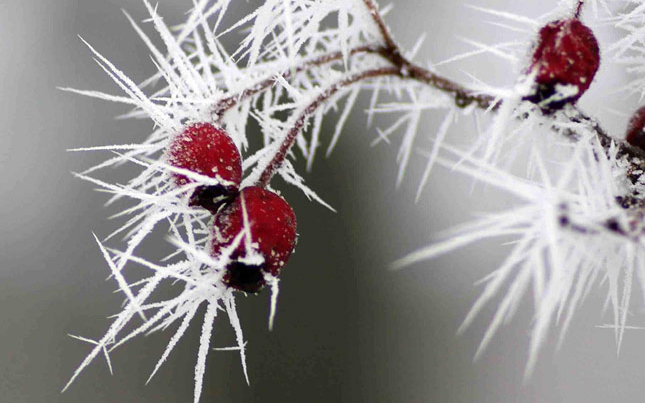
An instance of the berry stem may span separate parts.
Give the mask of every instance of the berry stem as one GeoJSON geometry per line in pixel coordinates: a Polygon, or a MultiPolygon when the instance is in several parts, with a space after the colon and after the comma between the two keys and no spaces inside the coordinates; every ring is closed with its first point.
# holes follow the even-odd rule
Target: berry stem
{"type": "Polygon", "coordinates": [[[574,16],[574,18],[578,19],[580,16],[585,3],[585,0],[579,0],[578,2],[574,16]]]}

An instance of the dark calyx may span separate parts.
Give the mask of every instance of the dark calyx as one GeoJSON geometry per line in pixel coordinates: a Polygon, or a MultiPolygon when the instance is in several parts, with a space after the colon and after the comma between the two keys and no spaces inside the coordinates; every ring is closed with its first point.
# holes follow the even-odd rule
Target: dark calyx
{"type": "Polygon", "coordinates": [[[201,186],[196,188],[189,201],[189,206],[194,207],[196,206],[204,208],[208,210],[213,214],[217,212],[221,206],[230,202],[237,196],[237,188],[229,188],[222,185],[215,185],[213,186],[201,186]]]}
{"type": "Polygon", "coordinates": [[[556,100],[549,100],[551,98],[557,93],[556,86],[550,83],[544,84],[537,83],[534,88],[534,92],[529,95],[522,98],[523,101],[528,101],[533,103],[539,105],[541,110],[546,114],[550,114],[563,108],[567,104],[572,102],[571,98],[567,98],[556,100]],[[549,99],[548,103],[543,102],[549,99]]]}
{"type": "Polygon", "coordinates": [[[264,287],[265,283],[264,274],[261,265],[249,265],[238,261],[234,261],[227,265],[227,272],[225,275],[223,280],[226,285],[237,290],[255,294],[259,292],[264,287]]]}

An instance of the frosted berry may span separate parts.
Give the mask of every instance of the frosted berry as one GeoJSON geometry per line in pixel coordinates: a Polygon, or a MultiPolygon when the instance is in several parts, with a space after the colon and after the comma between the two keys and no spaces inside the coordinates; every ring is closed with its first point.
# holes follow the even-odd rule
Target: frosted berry
{"type": "MultiPolygon", "coordinates": [[[[190,200],[189,205],[203,207],[215,213],[222,203],[236,194],[240,184],[242,174],[241,157],[238,149],[228,134],[222,128],[217,128],[209,123],[202,122],[187,126],[184,131],[174,138],[168,148],[167,155],[169,163],[176,167],[186,169],[196,173],[228,182],[228,185],[204,186],[196,188],[190,200]]],[[[172,178],[177,186],[183,186],[193,181],[184,175],[172,173],[172,178]]]]}
{"type": "Polygon", "coordinates": [[[278,276],[282,267],[286,264],[295,246],[296,240],[296,217],[290,205],[280,196],[261,187],[254,186],[244,188],[232,202],[219,210],[214,219],[212,234],[211,254],[215,257],[220,255],[222,248],[231,245],[237,235],[244,231],[244,217],[242,207],[243,200],[248,219],[251,238],[249,244],[253,252],[259,254],[262,260],[250,263],[247,253],[247,245],[244,238],[231,254],[231,261],[226,268],[226,273],[223,280],[226,285],[234,289],[251,293],[257,293],[265,284],[265,274],[278,276]]]}
{"type": "Polygon", "coordinates": [[[575,103],[589,87],[598,69],[600,60],[599,47],[593,32],[577,18],[552,21],[540,29],[538,37],[538,42],[533,53],[529,74],[535,74],[535,84],[531,94],[524,99],[540,105],[543,110],[550,111],[561,109],[565,105],[569,103],[575,103]]]}
{"type": "Polygon", "coordinates": [[[629,122],[627,130],[626,141],[633,146],[637,147],[645,151],[645,106],[637,110],[629,122]]]}

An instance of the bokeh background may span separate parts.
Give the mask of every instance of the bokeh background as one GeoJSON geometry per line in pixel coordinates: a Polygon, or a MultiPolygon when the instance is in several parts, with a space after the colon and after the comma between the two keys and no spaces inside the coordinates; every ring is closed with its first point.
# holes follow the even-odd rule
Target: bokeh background
{"type": "MultiPolygon", "coordinates": [[[[305,199],[299,192],[278,184],[298,214],[300,242],[283,276],[275,330],[267,330],[269,292],[239,300],[239,309],[248,345],[249,387],[245,384],[236,352],[213,352],[209,357],[202,402],[639,402],[645,391],[645,337],[639,330],[627,333],[621,355],[617,357],[613,332],[595,327],[612,319],[602,312],[604,289],[596,289],[578,313],[559,351],[554,332],[543,350],[533,376],[523,384],[532,312],[529,296],[512,321],[499,332],[484,355],[473,363],[473,356],[493,311],[489,307],[462,336],[455,332],[480,290],[474,283],[492,270],[504,255],[505,247],[493,242],[480,244],[450,256],[392,273],[387,264],[430,242],[438,231],[467,220],[475,212],[495,207],[496,198],[486,198],[469,180],[439,169],[418,203],[413,201],[424,160],[417,156],[400,188],[395,187],[396,143],[370,148],[376,130],[365,128],[365,99],[357,106],[336,151],[328,158],[319,158],[307,179],[309,184],[339,211],[335,214],[305,199]]],[[[59,391],[91,347],[66,335],[71,333],[98,339],[110,323],[107,316],[118,312],[122,299],[107,276],[109,272],[91,235],[107,235],[116,224],[106,218],[118,209],[102,207],[107,198],[70,174],[101,160],[106,155],[65,152],[67,148],[138,141],[149,133],[151,122],[114,120],[124,107],[60,92],[57,85],[119,93],[117,88],[99,68],[77,35],[86,39],[137,82],[155,71],[147,50],[119,10],[125,7],[138,21],[148,17],[138,0],[0,0],[0,391],[1,403],[71,402],[191,402],[199,325],[193,327],[148,386],[145,382],[172,331],[137,339],[112,354],[114,376],[99,357],[65,394],[59,391]]],[[[517,39],[519,34],[489,23],[492,19],[465,4],[504,9],[535,17],[552,9],[557,1],[445,0],[398,0],[387,19],[398,41],[410,48],[423,31],[429,36],[417,59],[439,61],[473,48],[458,38],[471,38],[489,44],[517,39]]],[[[613,132],[623,133],[625,117],[638,103],[613,91],[626,82],[621,70],[605,62],[597,82],[581,102],[613,132]]],[[[468,83],[468,72],[490,83],[509,84],[508,66],[488,55],[441,67],[443,73],[468,83]]],[[[159,10],[168,22],[180,22],[190,0],[161,0],[159,10]]],[[[213,346],[230,346],[234,339],[226,318],[220,317],[215,326],[213,346]]],[[[235,2],[228,19],[256,7],[259,1],[235,2]]],[[[595,27],[604,44],[615,40],[615,34],[599,25],[595,27]]],[[[424,126],[430,136],[441,116],[428,115],[424,126]]],[[[643,310],[634,308],[631,324],[643,324],[643,310]]],[[[146,248],[169,248],[162,239],[146,248]]],[[[642,307],[639,297],[634,296],[634,307],[642,307]]]]}

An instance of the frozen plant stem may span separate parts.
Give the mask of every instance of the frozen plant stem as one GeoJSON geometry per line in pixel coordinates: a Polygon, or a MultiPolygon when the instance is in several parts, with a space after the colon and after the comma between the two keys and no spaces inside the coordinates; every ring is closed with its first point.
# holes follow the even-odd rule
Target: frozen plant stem
{"type": "MultiPolygon", "coordinates": [[[[221,123],[226,112],[237,105],[241,101],[250,98],[259,93],[269,88],[275,84],[275,78],[269,78],[249,88],[244,90],[239,94],[232,95],[224,98],[216,103],[216,105],[211,110],[216,122],[221,123]]],[[[289,79],[293,71],[298,73],[313,67],[318,67],[342,59],[342,52],[334,52],[305,62],[293,69],[291,69],[282,74],[282,78],[289,79]]],[[[381,53],[387,50],[380,46],[363,46],[351,50],[350,55],[361,53],[381,53]]]]}
{"type": "MultiPolygon", "coordinates": [[[[381,33],[383,45],[358,47],[349,51],[349,57],[362,53],[370,53],[377,54],[392,64],[392,68],[383,68],[362,72],[335,84],[324,91],[306,108],[302,111],[288,132],[274,157],[263,171],[257,184],[264,187],[268,185],[271,179],[280,167],[294,144],[298,135],[314,112],[341,88],[348,87],[361,81],[383,76],[395,76],[401,79],[407,79],[416,81],[453,96],[457,107],[463,108],[473,104],[482,110],[497,109],[502,104],[492,95],[473,91],[412,62],[405,57],[391,35],[375,3],[371,0],[362,0],[381,33]]],[[[637,183],[641,172],[645,172],[645,156],[642,151],[609,135],[596,120],[588,116],[575,105],[569,117],[572,122],[583,123],[596,134],[603,147],[608,150],[612,143],[618,146],[618,157],[627,156],[632,164],[630,171],[639,173],[628,177],[633,183],[637,183]]],[[[275,83],[275,79],[268,79],[238,94],[221,99],[213,108],[213,113],[216,117],[216,121],[221,122],[225,113],[235,106],[238,102],[253,96],[271,87],[275,83]]],[[[296,73],[312,67],[316,67],[342,59],[342,52],[335,52],[303,63],[295,68],[296,73]]],[[[575,10],[575,18],[579,16],[585,4],[584,0],[579,0],[575,10]]],[[[576,133],[564,133],[572,140],[576,140],[576,133]]],[[[291,70],[282,74],[285,79],[291,75],[291,70]]]]}

